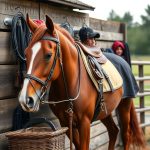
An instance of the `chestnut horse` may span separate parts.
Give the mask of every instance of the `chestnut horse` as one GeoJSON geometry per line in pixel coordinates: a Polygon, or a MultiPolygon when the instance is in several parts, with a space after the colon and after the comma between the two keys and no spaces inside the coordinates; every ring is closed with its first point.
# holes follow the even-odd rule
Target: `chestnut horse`
{"type": "MultiPolygon", "coordinates": [[[[81,57],[76,48],[74,39],[70,35],[67,31],[55,24],[53,22],[47,15],[46,18],[46,24],[39,26],[32,21],[27,14],[27,22],[33,34],[32,40],[31,41],[26,49],[25,53],[26,57],[27,73],[25,77],[22,89],[19,97],[19,101],[23,109],[30,112],[38,111],[41,100],[45,94],[45,92],[49,89],[49,102],[52,102],[51,108],[54,113],[58,118],[60,122],[61,126],[69,126],[69,121],[67,111],[68,111],[68,107],[72,102],[73,106],[73,121],[72,123],[73,127],[72,131],[73,135],[73,142],[77,150],[89,150],[90,134],[90,124],[92,120],[94,114],[95,106],[98,94],[97,91],[88,75],[83,63],[81,57]]],[[[144,142],[142,133],[139,127],[132,99],[128,99],[122,100],[123,90],[123,86],[112,92],[107,92],[103,94],[107,110],[107,114],[103,111],[100,112],[96,120],[101,120],[106,127],[108,131],[109,137],[109,150],[114,150],[116,140],[118,132],[118,129],[112,118],[112,111],[118,107],[119,121],[121,126],[122,136],[124,146],[124,150],[128,150],[131,144],[136,145],[140,147],[144,147],[144,142]]],[[[69,130],[67,134],[69,137],[69,130]]]]}

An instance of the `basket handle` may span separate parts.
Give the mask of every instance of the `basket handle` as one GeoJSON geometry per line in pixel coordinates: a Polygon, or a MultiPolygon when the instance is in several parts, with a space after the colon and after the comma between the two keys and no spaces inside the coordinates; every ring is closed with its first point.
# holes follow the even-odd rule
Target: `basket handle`
{"type": "Polygon", "coordinates": [[[55,126],[49,119],[42,117],[40,118],[32,118],[32,120],[31,120],[24,125],[24,128],[30,127],[37,124],[44,123],[48,124],[52,129],[54,131],[56,131],[56,127],[55,126]]]}

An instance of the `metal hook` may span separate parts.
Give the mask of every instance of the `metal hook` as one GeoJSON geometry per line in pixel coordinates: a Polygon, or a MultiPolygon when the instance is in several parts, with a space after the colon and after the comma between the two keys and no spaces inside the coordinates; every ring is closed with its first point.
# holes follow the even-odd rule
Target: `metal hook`
{"type": "Polygon", "coordinates": [[[3,21],[6,26],[11,26],[12,24],[12,18],[8,17],[3,20],[5,21],[3,21]]]}

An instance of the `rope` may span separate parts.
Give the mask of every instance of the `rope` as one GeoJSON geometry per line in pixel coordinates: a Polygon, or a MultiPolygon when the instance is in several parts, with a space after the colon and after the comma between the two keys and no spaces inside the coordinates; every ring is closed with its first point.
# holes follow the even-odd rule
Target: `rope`
{"type": "MultiPolygon", "coordinates": [[[[26,48],[27,47],[30,40],[31,34],[24,18],[23,14],[20,12],[13,17],[11,29],[11,47],[15,54],[17,59],[18,71],[18,76],[17,74],[18,80],[17,86],[20,87],[23,82],[23,75],[26,70],[26,61],[24,52],[26,48]]],[[[22,109],[20,105],[18,105],[15,110],[13,114],[13,130],[17,130],[22,128],[28,121],[30,118],[30,114],[22,109]]]]}
{"type": "Polygon", "coordinates": [[[13,18],[12,23],[11,42],[11,46],[16,55],[17,61],[18,59],[19,71],[19,78],[20,82],[18,82],[22,84],[23,80],[23,73],[26,69],[26,63],[25,63],[26,61],[24,52],[26,48],[27,47],[30,40],[31,34],[24,17],[22,13],[21,12],[17,13],[13,18]]]}

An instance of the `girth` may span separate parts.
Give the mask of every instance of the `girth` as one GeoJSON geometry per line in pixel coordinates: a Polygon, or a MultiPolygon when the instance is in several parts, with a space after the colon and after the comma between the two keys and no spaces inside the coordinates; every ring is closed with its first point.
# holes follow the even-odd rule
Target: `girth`
{"type": "Polygon", "coordinates": [[[109,78],[109,77],[101,66],[102,65],[98,63],[97,59],[93,57],[88,55],[87,57],[88,59],[89,64],[94,76],[97,80],[98,86],[99,88],[97,100],[96,102],[94,115],[92,121],[92,122],[95,121],[98,115],[101,110],[104,111],[105,111],[106,114],[107,112],[107,111],[104,100],[103,95],[103,81],[102,83],[103,78],[105,78],[109,84],[111,91],[114,91],[112,84],[109,78]]]}

